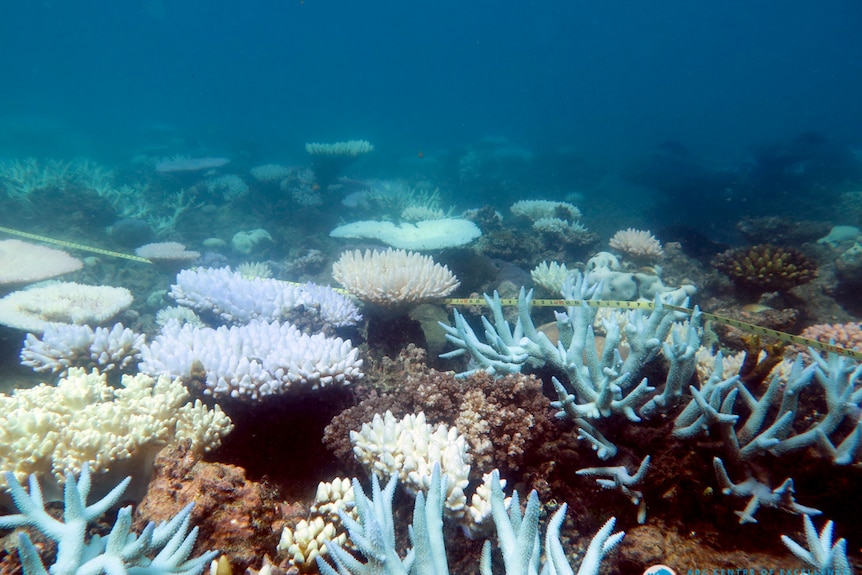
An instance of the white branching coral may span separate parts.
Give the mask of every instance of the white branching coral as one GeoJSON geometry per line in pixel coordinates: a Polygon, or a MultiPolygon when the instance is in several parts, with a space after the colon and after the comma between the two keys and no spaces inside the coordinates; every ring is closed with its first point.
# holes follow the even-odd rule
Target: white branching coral
{"type": "Polygon", "coordinates": [[[569,273],[565,263],[561,264],[556,262],[550,262],[544,261],[531,271],[531,276],[534,283],[549,291],[555,295],[559,295],[562,285],[569,273]]]}
{"type": "Polygon", "coordinates": [[[657,259],[663,255],[663,249],[661,243],[647,230],[639,230],[632,228],[617,231],[609,242],[610,247],[636,259],[657,259]]]}
{"type": "Polygon", "coordinates": [[[145,336],[124,327],[122,323],[117,323],[111,328],[98,327],[94,329],[88,325],[77,325],[55,324],[46,329],[41,338],[33,334],[27,334],[20,356],[22,365],[28,366],[38,372],[49,371],[56,373],[64,372],[71,367],[96,368],[103,372],[126,369],[135,366],[140,359],[141,350],[145,342],[145,336]]]}
{"type": "Polygon", "coordinates": [[[302,390],[316,390],[323,387],[347,385],[363,376],[358,350],[347,340],[322,334],[307,335],[291,324],[274,321],[251,320],[247,325],[213,328],[168,322],[151,344],[143,349],[140,370],[151,375],[167,375],[203,386],[203,393],[217,397],[229,396],[237,399],[257,401],[269,396],[302,390]]]}
{"type": "Polygon", "coordinates": [[[333,277],[351,293],[363,301],[385,306],[393,306],[416,303],[444,297],[452,293],[459,285],[458,280],[447,267],[435,263],[431,257],[402,250],[394,250],[390,249],[382,252],[366,250],[363,254],[360,250],[344,252],[333,266],[333,277]]]}

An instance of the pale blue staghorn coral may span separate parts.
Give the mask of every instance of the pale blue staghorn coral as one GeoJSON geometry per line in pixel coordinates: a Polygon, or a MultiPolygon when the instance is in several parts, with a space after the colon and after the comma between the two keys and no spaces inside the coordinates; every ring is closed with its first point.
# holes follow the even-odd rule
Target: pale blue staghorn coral
{"type": "Polygon", "coordinates": [[[194,504],[188,505],[169,521],[157,525],[151,521],[139,536],[131,532],[132,506],[121,508],[110,534],[105,539],[97,535],[86,541],[87,526],[118,502],[132,478],[127,478],[110,491],[105,497],[89,505],[85,504],[91,485],[89,466],[84,465],[78,480],[68,473],[66,478],[64,500],[64,521],[57,520],[46,512],[40,484],[34,475],[30,476],[28,494],[12,473],[6,473],[6,479],[15,505],[20,513],[0,517],[0,528],[15,528],[23,526],[32,526],[57,543],[56,561],[47,570],[28,534],[21,532],[18,538],[18,550],[25,575],[82,575],[198,575],[217,555],[218,551],[209,551],[189,560],[197,535],[197,526],[189,531],[190,515],[194,504]]]}
{"type": "MultiPolygon", "coordinates": [[[[415,502],[410,537],[413,546],[402,557],[396,548],[392,503],[397,479],[393,477],[382,491],[376,476],[372,476],[372,495],[369,499],[356,478],[353,482],[358,520],[342,512],[341,517],[353,545],[364,558],[364,562],[331,541],[325,542],[334,566],[319,557],[317,561],[322,575],[449,575],[444,537],[442,516],[446,477],[441,475],[439,464],[435,464],[427,496],[420,491],[415,502]]],[[[559,531],[565,515],[566,505],[561,506],[548,523],[545,536],[545,563],[540,566],[539,503],[537,494],[532,492],[522,514],[516,491],[513,495],[507,511],[498,471],[493,471],[491,504],[506,575],[529,575],[574,574],[560,542],[559,531]]],[[[615,520],[611,517],[593,538],[578,571],[578,575],[597,575],[602,559],[625,537],[623,532],[612,533],[615,520]]],[[[482,575],[491,575],[491,544],[486,541],[479,570],[482,575]]]]}
{"type": "MultiPolygon", "coordinates": [[[[499,296],[485,296],[493,317],[493,323],[483,317],[485,342],[480,341],[463,316],[455,310],[455,327],[443,325],[447,339],[459,348],[441,356],[447,359],[468,353],[477,368],[458,375],[467,376],[481,369],[492,374],[519,372],[526,365],[550,365],[567,375],[568,386],[556,378],[552,379],[559,398],[553,405],[559,409],[558,417],[570,417],[578,427],[580,437],[589,441],[602,460],[616,455],[616,448],[591,421],[621,413],[630,421],[639,422],[642,416],[649,417],[671,408],[694,372],[696,351],[700,345],[700,312],[695,308],[688,324],[676,325],[685,315],[666,307],[659,297],[648,315],[639,309],[631,313],[623,331],[615,317],[603,321],[605,341],[601,354],[596,347],[593,325],[598,309],[585,303],[567,307],[565,312],[555,314],[560,337],[556,345],[537,329],[530,315],[532,293],[522,289],[519,296],[519,317],[513,329],[504,318],[499,296]],[[661,350],[671,365],[662,393],[656,394],[645,378],[638,381],[638,375],[649,362],[656,358],[661,350]],[[624,339],[629,349],[624,360],[619,348],[624,339]],[[664,343],[673,328],[672,342],[664,343]]],[[[599,300],[601,283],[589,285],[580,273],[567,276],[560,294],[567,300],[599,300]]]]}
{"type": "Polygon", "coordinates": [[[795,491],[792,478],[788,478],[780,485],[774,489],[750,476],[744,481],[734,484],[731,480],[721,459],[715,456],[713,463],[716,476],[720,487],[725,495],[734,495],[740,497],[749,497],[749,501],[743,510],[734,512],[740,517],[739,523],[758,523],[753,514],[762,506],[777,508],[794,514],[817,515],[822,514],[821,510],[801,505],[796,502],[794,495],[795,491]]]}
{"type": "Polygon", "coordinates": [[[808,548],[806,549],[786,535],[781,536],[782,541],[794,555],[807,563],[822,573],[831,573],[835,575],[853,575],[846,553],[846,540],[842,538],[832,544],[833,528],[833,521],[827,521],[818,536],[812,521],[808,515],[803,515],[803,522],[806,541],[808,548]]]}
{"type": "Polygon", "coordinates": [[[576,475],[595,476],[603,476],[595,480],[602,488],[620,491],[638,507],[637,519],[639,524],[644,524],[646,520],[646,503],[643,497],[643,493],[635,488],[640,486],[644,481],[650,465],[651,456],[646,455],[633,475],[623,466],[582,468],[576,471],[576,475]]]}
{"type": "Polygon", "coordinates": [[[722,438],[728,459],[734,464],[741,464],[765,453],[779,456],[813,446],[819,447],[835,464],[848,464],[858,459],[862,437],[862,387],[856,389],[856,384],[862,376],[862,366],[848,358],[830,353],[824,359],[814,349],[808,349],[815,362],[805,367],[801,354],[796,359],[785,379],[776,373],[761,397],[756,399],[738,377],[723,379],[720,354],[716,359],[716,367],[710,379],[699,389],[690,387],[693,399],[676,418],[673,435],[679,438],[692,438],[716,426],[722,438]],[[802,432],[794,432],[793,426],[798,410],[799,393],[815,379],[822,389],[828,413],[802,432]],[[847,418],[851,419],[854,428],[835,446],[833,442],[836,431],[847,418]],[[742,397],[749,414],[743,425],[739,426],[740,417],[734,410],[737,396],[742,397]],[[775,411],[771,424],[766,418],[775,411]]]}

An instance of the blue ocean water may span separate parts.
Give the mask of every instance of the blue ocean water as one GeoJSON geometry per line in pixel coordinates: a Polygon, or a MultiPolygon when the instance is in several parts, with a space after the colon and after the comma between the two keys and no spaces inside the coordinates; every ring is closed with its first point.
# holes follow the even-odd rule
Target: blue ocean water
{"type": "Polygon", "coordinates": [[[862,126],[858,95],[862,86],[862,6],[849,0],[762,2],[619,1],[431,2],[287,0],[246,2],[153,0],[126,2],[93,1],[21,2],[6,5],[0,25],[0,60],[4,76],[0,96],[0,157],[83,155],[106,159],[156,147],[199,148],[230,155],[245,151],[263,161],[301,153],[302,141],[369,138],[390,158],[441,149],[489,136],[509,138],[532,150],[567,148],[590,161],[614,163],[637,156],[664,139],[679,141],[706,158],[740,162],[752,147],[814,129],[842,142],[857,142],[862,126]]]}

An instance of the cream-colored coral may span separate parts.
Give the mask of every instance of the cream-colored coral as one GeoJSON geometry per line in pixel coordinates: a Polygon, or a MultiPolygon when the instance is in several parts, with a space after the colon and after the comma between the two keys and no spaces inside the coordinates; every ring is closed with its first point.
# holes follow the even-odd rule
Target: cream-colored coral
{"type": "Polygon", "coordinates": [[[258,278],[263,279],[271,278],[273,274],[270,266],[265,262],[243,262],[237,266],[236,271],[245,279],[254,279],[258,278]]]}
{"type": "Polygon", "coordinates": [[[431,257],[402,250],[394,250],[390,248],[385,251],[345,251],[333,266],[333,278],[340,283],[353,295],[363,301],[384,306],[395,306],[405,304],[411,304],[447,296],[459,286],[458,280],[447,267],[435,263],[431,257]]]}
{"type": "Polygon", "coordinates": [[[325,542],[329,541],[343,546],[347,541],[347,535],[342,529],[341,533],[334,524],[325,520],[320,515],[307,520],[302,520],[293,528],[284,527],[277,549],[281,555],[286,555],[290,565],[297,568],[301,572],[312,572],[316,566],[316,557],[328,555],[325,542]]]}
{"type": "Polygon", "coordinates": [[[31,283],[79,270],[83,267],[83,263],[66,252],[14,239],[0,241],[0,285],[31,283]]]}
{"type": "Polygon", "coordinates": [[[369,471],[385,480],[396,474],[400,481],[411,493],[428,492],[434,463],[439,463],[442,473],[448,476],[445,506],[448,515],[457,518],[462,517],[466,512],[466,496],[463,490],[468,486],[471,459],[465,437],[458,432],[457,428],[439,424],[435,426],[427,424],[424,413],[410,414],[397,421],[392,413],[388,411],[382,417],[376,413],[371,423],[365,423],[359,432],[351,431],[350,436],[355,458],[369,471]]]}
{"type": "Polygon", "coordinates": [[[609,242],[610,247],[632,257],[642,259],[657,259],[663,255],[663,249],[660,242],[647,230],[639,230],[632,228],[617,231],[609,242]]]}
{"type": "Polygon", "coordinates": [[[156,313],[155,322],[159,327],[164,327],[170,320],[175,319],[182,325],[188,323],[196,327],[204,327],[205,325],[198,315],[190,308],[182,306],[172,306],[161,309],[156,313]]]}
{"type": "Polygon", "coordinates": [[[196,251],[188,250],[184,244],[177,242],[157,242],[143,245],[135,249],[135,255],[145,258],[155,263],[170,263],[179,264],[191,262],[199,258],[201,254],[196,251]]]}
{"type": "Polygon", "coordinates": [[[0,299],[0,324],[35,333],[42,333],[50,323],[85,324],[101,324],[129,307],[134,299],[129,289],[117,287],[84,285],[72,282],[57,282],[47,285],[14,292],[0,299]]]}
{"type": "Polygon", "coordinates": [[[316,556],[327,556],[325,541],[331,541],[342,546],[348,545],[347,535],[340,518],[339,511],[343,512],[356,519],[356,512],[352,505],[354,500],[353,489],[350,480],[338,477],[331,482],[320,482],[308,519],[302,520],[294,527],[284,526],[277,549],[280,554],[286,556],[290,565],[302,572],[314,571],[316,567],[316,556]]]}
{"type": "Polygon", "coordinates": [[[189,440],[193,451],[202,452],[218,447],[222,438],[234,428],[229,418],[218,406],[211,410],[199,401],[189,402],[189,393],[182,384],[164,376],[157,379],[144,375],[123,376],[122,387],[115,388],[107,384],[105,376],[95,370],[90,373],[78,368],[74,368],[55,386],[44,384],[28,389],[17,389],[10,395],[0,394],[0,415],[5,423],[0,428],[0,470],[13,472],[21,482],[30,473],[49,475],[62,483],[66,470],[78,474],[84,462],[89,462],[91,470],[105,472],[119,463],[153,454],[164,445],[189,440]]]}
{"type": "Polygon", "coordinates": [[[564,263],[550,262],[544,261],[531,271],[531,276],[534,283],[549,291],[555,295],[559,295],[564,281],[568,275],[569,271],[564,263]]]}

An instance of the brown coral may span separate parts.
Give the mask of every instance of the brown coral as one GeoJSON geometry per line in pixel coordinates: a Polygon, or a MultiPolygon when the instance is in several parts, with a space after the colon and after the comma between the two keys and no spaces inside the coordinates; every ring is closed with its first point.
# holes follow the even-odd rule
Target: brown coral
{"type": "Polygon", "coordinates": [[[271,552],[277,544],[282,520],[285,514],[271,491],[262,484],[247,479],[242,468],[230,465],[197,461],[190,449],[171,447],[162,451],[155,461],[153,478],[146,496],[136,511],[137,531],[149,521],[166,521],[190,501],[195,503],[191,522],[199,527],[198,549],[219,549],[230,561],[235,572],[242,572],[247,566],[258,565],[265,552],[271,552]]]}
{"type": "Polygon", "coordinates": [[[352,450],[348,440],[350,430],[359,431],[363,422],[371,421],[374,414],[390,410],[397,419],[408,413],[424,412],[429,424],[444,423],[455,426],[466,437],[473,459],[473,472],[479,476],[495,467],[505,470],[518,470],[555,429],[549,400],[542,395],[542,383],[534,377],[515,374],[496,379],[484,373],[474,375],[464,380],[456,379],[452,373],[430,371],[407,375],[392,393],[372,394],[357,405],[346,410],[334,418],[325,431],[324,443],[341,459],[351,458],[352,450]]]}
{"type": "Polygon", "coordinates": [[[740,248],[728,250],[716,256],[712,262],[713,266],[728,276],[735,285],[744,290],[756,293],[787,290],[810,281],[817,276],[817,265],[796,249],[772,246],[768,244],[761,244],[745,248],[740,248]]]}

